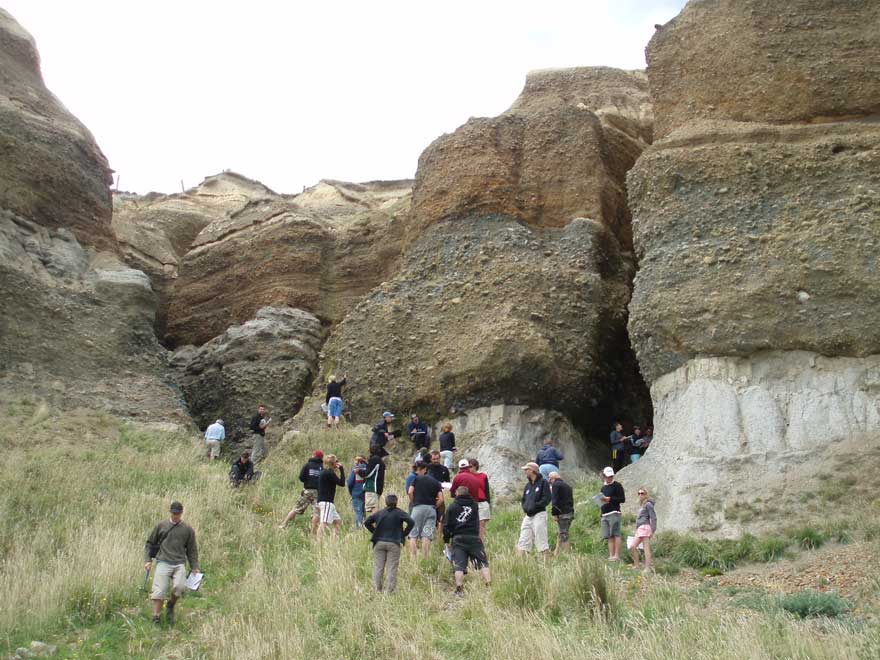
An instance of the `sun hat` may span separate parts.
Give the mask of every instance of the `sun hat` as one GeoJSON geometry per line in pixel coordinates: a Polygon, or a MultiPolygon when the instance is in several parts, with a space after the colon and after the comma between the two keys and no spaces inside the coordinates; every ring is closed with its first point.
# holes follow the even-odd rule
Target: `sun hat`
{"type": "Polygon", "coordinates": [[[524,470],[529,469],[539,473],[540,469],[536,462],[530,462],[520,468],[524,470]]]}

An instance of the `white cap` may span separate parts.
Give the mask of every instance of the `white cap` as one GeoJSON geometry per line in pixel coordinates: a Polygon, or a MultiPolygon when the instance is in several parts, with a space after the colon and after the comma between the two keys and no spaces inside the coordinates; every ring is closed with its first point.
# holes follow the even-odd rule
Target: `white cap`
{"type": "Polygon", "coordinates": [[[616,474],[615,473],[612,467],[608,466],[610,467],[605,467],[603,470],[603,475],[606,477],[612,477],[616,474]]]}
{"type": "Polygon", "coordinates": [[[465,459],[461,459],[458,464],[459,469],[460,468],[469,468],[470,466],[469,462],[465,459]]]}

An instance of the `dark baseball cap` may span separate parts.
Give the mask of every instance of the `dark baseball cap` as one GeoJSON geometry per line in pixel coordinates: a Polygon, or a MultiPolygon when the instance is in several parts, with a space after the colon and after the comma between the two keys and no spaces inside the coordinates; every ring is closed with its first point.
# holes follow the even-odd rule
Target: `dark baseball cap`
{"type": "Polygon", "coordinates": [[[173,513],[182,513],[183,511],[183,504],[177,501],[173,501],[170,506],[170,511],[173,513]]]}

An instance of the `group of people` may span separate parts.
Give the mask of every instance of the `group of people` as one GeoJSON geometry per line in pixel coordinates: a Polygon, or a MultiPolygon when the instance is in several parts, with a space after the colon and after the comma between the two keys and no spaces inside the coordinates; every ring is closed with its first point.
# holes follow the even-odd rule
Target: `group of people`
{"type": "Polygon", "coordinates": [[[627,465],[637,462],[646,452],[653,440],[653,427],[648,425],[643,428],[638,425],[634,425],[631,435],[624,435],[623,426],[620,422],[616,422],[610,434],[609,441],[613,468],[618,471],[627,465]]]}

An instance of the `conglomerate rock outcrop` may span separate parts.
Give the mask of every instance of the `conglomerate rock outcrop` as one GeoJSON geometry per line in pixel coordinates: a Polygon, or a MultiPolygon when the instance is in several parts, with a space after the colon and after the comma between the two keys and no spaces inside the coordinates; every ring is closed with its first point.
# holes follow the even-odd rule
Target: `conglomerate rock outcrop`
{"type": "Polygon", "coordinates": [[[218,418],[224,419],[228,440],[237,440],[246,435],[251,415],[259,404],[264,405],[273,420],[273,428],[297,412],[316,372],[322,333],[320,321],[310,313],[298,309],[270,307],[259,310],[252,321],[230,327],[222,334],[199,347],[187,346],[176,350],[170,361],[179,371],[179,382],[188,402],[190,411],[198,425],[203,428],[218,418]]]}
{"type": "Polygon", "coordinates": [[[865,114],[880,109],[880,88],[876,78],[856,70],[862,60],[841,57],[841,50],[861,45],[868,70],[877,66],[877,40],[866,43],[867,30],[877,34],[879,5],[864,3],[790,2],[784,6],[756,2],[690,2],[681,16],[659,30],[647,49],[658,131],[663,136],[645,152],[629,175],[635,246],[640,260],[630,312],[630,335],[643,373],[650,384],[655,407],[655,447],[626,474],[637,483],[654,483],[661,494],[657,509],[670,513],[668,526],[734,530],[735,523],[694,514],[714,489],[745,500],[755,497],[754,482],[786,484],[785,467],[806,460],[819,461],[837,442],[871,440],[880,406],[875,357],[880,354],[880,122],[865,114]],[[723,33],[730,38],[711,40],[716,58],[701,57],[712,37],[723,33]],[[748,25],[752,28],[738,33],[733,26],[748,25]],[[729,57],[736,60],[719,75],[729,57]]]}
{"type": "Polygon", "coordinates": [[[109,185],[111,174],[107,161],[91,134],[45,86],[40,69],[40,60],[33,37],[4,10],[0,9],[0,157],[0,207],[15,215],[50,229],[67,228],[80,244],[101,249],[116,249],[110,228],[111,200],[109,185]]]}
{"type": "MultiPolygon", "coordinates": [[[[521,97],[500,118],[474,119],[430,145],[420,158],[402,263],[396,274],[366,297],[336,328],[324,348],[323,373],[348,373],[350,383],[345,398],[354,421],[369,421],[385,407],[401,413],[418,412],[429,420],[456,418],[470,410],[502,405],[561,414],[597,431],[611,420],[596,417],[612,401],[617,413],[640,409],[643,390],[625,332],[630,285],[634,270],[624,184],[626,171],[650,139],[650,117],[644,75],[607,69],[576,69],[531,73],[521,97]]],[[[513,414],[505,416],[512,427],[520,425],[513,414]]]]}

